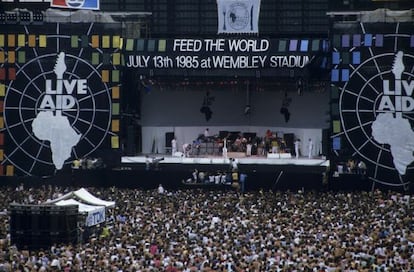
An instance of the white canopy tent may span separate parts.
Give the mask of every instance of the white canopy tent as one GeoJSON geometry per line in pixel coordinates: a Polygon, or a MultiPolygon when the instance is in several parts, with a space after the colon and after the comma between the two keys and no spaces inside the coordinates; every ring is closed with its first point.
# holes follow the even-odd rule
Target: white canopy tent
{"type": "Polygon", "coordinates": [[[91,194],[86,190],[87,189],[82,188],[78,190],[70,192],[62,196],[52,200],[48,200],[45,204],[52,204],[60,206],[71,205],[78,205],[78,212],[81,214],[86,214],[86,220],[85,222],[86,226],[91,226],[99,224],[105,222],[105,212],[106,208],[111,208],[115,207],[115,201],[106,201],[98,198],[91,194]]]}
{"type": "Polygon", "coordinates": [[[113,201],[106,201],[98,198],[93,195],[83,188],[80,189],[75,191],[73,191],[68,193],[62,196],[52,200],[49,200],[45,203],[49,204],[53,204],[61,200],[74,199],[75,199],[87,204],[99,206],[104,206],[107,208],[111,208],[115,207],[115,202],[113,201]]]}
{"type": "Polygon", "coordinates": [[[80,202],[74,199],[69,199],[65,200],[61,200],[55,203],[54,204],[58,206],[77,205],[78,205],[78,212],[81,214],[86,214],[86,218],[85,223],[86,226],[91,226],[99,224],[105,222],[105,207],[103,206],[98,206],[88,205],[80,202]]]}
{"type": "Polygon", "coordinates": [[[97,207],[104,207],[102,206],[94,206],[85,204],[73,199],[69,199],[65,200],[61,200],[53,204],[60,206],[77,205],[79,206],[79,212],[88,212],[96,210],[97,207]]]}

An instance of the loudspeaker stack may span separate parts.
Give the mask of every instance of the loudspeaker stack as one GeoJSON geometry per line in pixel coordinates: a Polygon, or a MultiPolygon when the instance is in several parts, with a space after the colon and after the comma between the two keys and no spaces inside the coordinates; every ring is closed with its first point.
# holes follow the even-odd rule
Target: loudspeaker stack
{"type": "Polygon", "coordinates": [[[32,205],[10,204],[10,225],[11,243],[15,245],[20,249],[46,249],[55,244],[76,244],[78,239],[77,223],[78,217],[78,206],[76,205],[65,206],[45,205],[32,205]]]}

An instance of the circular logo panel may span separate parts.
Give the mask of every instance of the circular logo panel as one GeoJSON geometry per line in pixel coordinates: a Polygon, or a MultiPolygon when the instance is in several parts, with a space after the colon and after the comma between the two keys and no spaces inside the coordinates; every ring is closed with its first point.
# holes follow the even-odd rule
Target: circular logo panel
{"type": "MultiPolygon", "coordinates": [[[[73,159],[86,157],[100,147],[110,130],[112,108],[110,88],[102,81],[101,72],[87,61],[80,51],[67,53],[63,49],[43,54],[38,54],[19,68],[16,74],[16,80],[10,81],[4,100],[4,119],[6,131],[13,148],[8,150],[7,159],[19,170],[27,175],[52,175],[55,171],[63,168],[65,164],[70,164],[73,159]]],[[[68,39],[62,36],[58,39],[68,39]]]]}
{"type": "MultiPolygon", "coordinates": [[[[349,76],[349,80],[344,84],[340,97],[339,105],[341,122],[345,136],[356,154],[369,164],[372,181],[387,185],[405,187],[410,182],[408,176],[413,169],[414,155],[414,132],[411,124],[414,119],[414,101],[413,97],[414,81],[413,67],[414,58],[410,51],[399,50],[395,52],[375,53],[375,47],[371,47],[369,57],[356,67],[350,66],[352,71],[349,76]]],[[[395,46],[392,48],[398,48],[398,44],[406,44],[410,36],[398,34],[384,35],[384,39],[390,39],[395,46]]]]}
{"type": "Polygon", "coordinates": [[[240,30],[246,28],[250,21],[250,17],[248,8],[246,4],[241,2],[237,2],[230,5],[228,15],[228,20],[230,27],[231,27],[236,30],[240,30]]]}

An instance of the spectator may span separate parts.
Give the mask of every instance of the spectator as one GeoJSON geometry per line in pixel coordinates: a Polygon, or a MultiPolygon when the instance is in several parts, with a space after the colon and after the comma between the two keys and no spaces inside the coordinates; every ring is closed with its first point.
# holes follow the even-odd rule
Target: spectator
{"type": "MultiPolygon", "coordinates": [[[[351,193],[337,192],[245,192],[242,197],[235,191],[180,190],[168,192],[169,198],[162,197],[157,189],[153,190],[88,188],[91,193],[99,192],[102,198],[116,201],[117,208],[113,214],[122,214],[125,218],[124,222],[116,222],[108,228],[109,234],[101,237],[92,235],[89,240],[76,246],[60,244],[41,250],[24,250],[10,245],[10,237],[8,232],[9,218],[7,214],[1,214],[0,235],[0,269],[7,271],[52,271],[57,269],[69,271],[251,271],[412,271],[414,267],[413,196],[394,192],[355,192],[351,193]]],[[[29,193],[39,203],[69,190],[55,187],[26,188],[22,190],[5,186],[0,188],[0,210],[7,209],[12,201],[22,203],[27,200],[29,193]]]]}
{"type": "Polygon", "coordinates": [[[158,189],[158,193],[160,194],[164,194],[165,192],[165,190],[163,186],[161,185],[163,184],[159,184],[158,189]]]}
{"type": "Polygon", "coordinates": [[[172,151],[171,153],[174,157],[174,154],[178,151],[177,148],[177,141],[175,137],[175,135],[171,141],[171,143],[172,151]]]}

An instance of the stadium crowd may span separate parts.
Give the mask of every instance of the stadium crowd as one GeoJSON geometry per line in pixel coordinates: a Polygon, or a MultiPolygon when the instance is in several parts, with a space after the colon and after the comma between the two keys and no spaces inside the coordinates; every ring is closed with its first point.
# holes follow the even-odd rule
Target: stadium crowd
{"type": "Polygon", "coordinates": [[[116,201],[116,208],[107,212],[108,225],[102,228],[100,233],[91,236],[87,241],[73,245],[54,245],[49,248],[31,251],[19,249],[10,244],[8,209],[10,202],[37,204],[55,198],[73,188],[62,188],[51,186],[39,188],[25,188],[21,187],[0,187],[0,207],[2,211],[0,229],[1,238],[0,271],[220,271],[414,271],[414,196],[393,192],[302,192],[280,192],[264,191],[240,193],[235,191],[179,190],[174,191],[107,188],[87,188],[91,193],[102,199],[116,201]]]}

